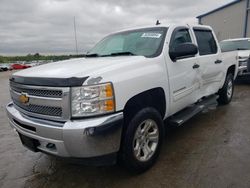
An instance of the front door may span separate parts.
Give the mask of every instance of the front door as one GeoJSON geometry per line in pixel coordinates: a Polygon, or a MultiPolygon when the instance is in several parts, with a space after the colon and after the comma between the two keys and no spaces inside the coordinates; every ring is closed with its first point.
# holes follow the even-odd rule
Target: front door
{"type": "MultiPolygon", "coordinates": [[[[171,101],[171,114],[175,113],[189,105],[194,103],[198,100],[197,97],[197,92],[199,88],[199,78],[197,72],[199,66],[198,64],[197,57],[184,57],[179,59],[175,61],[167,61],[168,72],[169,76],[170,87],[171,101]]],[[[190,42],[188,43],[193,43],[194,40],[191,37],[190,33],[189,28],[185,27],[181,27],[175,29],[171,37],[169,48],[170,49],[174,48],[180,44],[190,42]]]]}

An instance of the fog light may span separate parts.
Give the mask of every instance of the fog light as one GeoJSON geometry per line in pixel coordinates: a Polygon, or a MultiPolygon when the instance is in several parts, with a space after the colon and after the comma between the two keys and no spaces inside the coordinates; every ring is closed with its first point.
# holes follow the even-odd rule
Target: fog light
{"type": "Polygon", "coordinates": [[[54,149],[55,151],[56,147],[55,144],[49,143],[46,145],[46,148],[50,149],[54,149]]]}
{"type": "Polygon", "coordinates": [[[84,134],[85,135],[90,136],[94,134],[95,130],[95,129],[96,128],[93,127],[85,129],[84,134]]]}

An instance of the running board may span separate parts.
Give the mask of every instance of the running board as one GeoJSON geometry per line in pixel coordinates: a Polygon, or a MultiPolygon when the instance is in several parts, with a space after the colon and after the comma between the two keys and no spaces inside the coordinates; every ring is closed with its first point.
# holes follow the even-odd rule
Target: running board
{"type": "Polygon", "coordinates": [[[181,111],[170,117],[168,123],[173,126],[180,126],[191,118],[209,107],[209,106],[214,105],[216,104],[217,106],[217,101],[216,101],[218,97],[217,95],[214,95],[207,97],[193,105],[189,107],[188,107],[181,111]]]}

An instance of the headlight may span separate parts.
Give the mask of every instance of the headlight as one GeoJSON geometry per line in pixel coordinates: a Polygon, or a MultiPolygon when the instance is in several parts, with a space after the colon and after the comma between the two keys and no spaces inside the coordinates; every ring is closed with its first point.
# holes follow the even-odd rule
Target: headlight
{"type": "Polygon", "coordinates": [[[245,59],[245,57],[239,56],[238,55],[238,59],[245,59]]]}
{"type": "Polygon", "coordinates": [[[247,63],[249,62],[245,61],[239,61],[239,67],[243,66],[247,66],[247,63]]]}
{"type": "Polygon", "coordinates": [[[111,83],[106,83],[104,84],[90,86],[74,87],[72,87],[71,99],[72,115],[74,117],[79,117],[97,115],[109,113],[115,111],[115,101],[113,87],[111,83]]]}
{"type": "Polygon", "coordinates": [[[245,61],[249,58],[248,57],[238,56],[238,60],[241,61],[245,61]]]}

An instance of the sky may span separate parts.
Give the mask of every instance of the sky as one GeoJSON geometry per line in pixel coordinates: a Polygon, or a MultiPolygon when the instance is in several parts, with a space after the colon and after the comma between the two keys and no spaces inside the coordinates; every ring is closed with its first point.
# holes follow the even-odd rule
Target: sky
{"type": "Polygon", "coordinates": [[[76,32],[78,48],[79,53],[84,53],[93,47],[94,44],[110,33],[115,31],[139,26],[150,25],[154,25],[157,19],[165,24],[178,23],[186,23],[193,24],[197,23],[196,16],[204,13],[232,1],[233,0],[108,0],[104,1],[96,0],[0,0],[0,55],[23,55],[36,53],[45,54],[76,54],[74,27],[74,16],[76,23],[76,32]]]}

